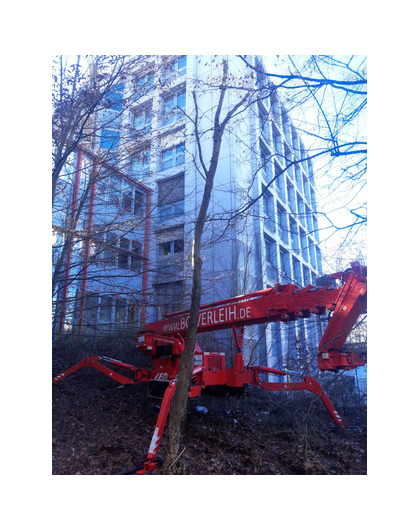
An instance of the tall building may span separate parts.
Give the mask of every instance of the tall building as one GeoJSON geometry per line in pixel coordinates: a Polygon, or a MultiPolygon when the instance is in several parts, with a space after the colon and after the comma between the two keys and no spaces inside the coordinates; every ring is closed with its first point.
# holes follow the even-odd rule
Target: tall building
{"type": "Polygon", "coordinates": [[[150,190],[112,166],[100,160],[84,147],[79,147],[63,169],[54,204],[52,220],[53,312],[53,339],[61,338],[65,334],[90,340],[103,337],[112,332],[132,329],[137,330],[141,321],[145,321],[148,246],[150,223],[146,213],[150,207],[150,190]]]}
{"type": "MultiPolygon", "coordinates": [[[[224,134],[203,242],[203,283],[202,304],[266,288],[276,283],[294,282],[298,287],[313,283],[322,272],[312,163],[292,121],[265,74],[262,60],[256,56],[247,56],[247,60],[257,68],[257,73],[236,56],[148,56],[131,76],[122,79],[111,95],[109,107],[96,117],[103,126],[90,147],[93,152],[115,150],[114,167],[130,180],[132,207],[135,214],[135,182],[143,192],[150,189],[149,229],[140,236],[147,241],[147,285],[142,283],[143,314],[147,321],[159,320],[168,312],[189,307],[189,296],[191,284],[192,240],[196,216],[201,203],[204,181],[201,160],[209,165],[212,149],[212,127],[218,101],[223,59],[228,59],[230,87],[225,95],[222,116],[233,107],[247,90],[253,95],[228,124],[224,134]]],[[[314,319],[303,320],[249,327],[246,331],[244,353],[250,362],[282,367],[300,368],[315,361],[314,351],[319,341],[319,322],[314,319]]],[[[205,347],[230,349],[233,343],[229,330],[210,336],[199,336],[205,347]]],[[[100,318],[101,293],[96,301],[99,308],[94,318],[100,318]]],[[[120,204],[125,192],[120,188],[120,204]]],[[[112,307],[117,311],[115,298],[112,307]]]]}

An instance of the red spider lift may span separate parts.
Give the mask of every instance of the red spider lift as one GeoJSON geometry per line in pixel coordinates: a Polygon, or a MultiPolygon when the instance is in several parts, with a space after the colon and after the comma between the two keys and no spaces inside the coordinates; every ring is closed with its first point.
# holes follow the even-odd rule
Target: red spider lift
{"type": "MultiPolygon", "coordinates": [[[[329,311],[330,319],[319,345],[317,356],[319,370],[326,371],[350,370],[366,364],[366,355],[361,356],[343,350],[344,343],[360,315],[366,311],[367,299],[367,268],[353,261],[349,270],[318,278],[317,286],[309,285],[300,289],[294,284],[275,284],[272,288],[200,306],[198,333],[231,328],[234,334],[237,350],[234,359],[234,366],[227,369],[225,365],[225,354],[218,352],[204,352],[196,345],[192,378],[189,397],[196,397],[201,393],[240,393],[246,383],[272,391],[306,390],[318,395],[339,427],[344,428],[342,420],[318,382],[311,377],[305,376],[302,381],[290,382],[291,376],[298,375],[285,370],[260,366],[245,366],[242,351],[245,326],[273,322],[288,322],[317,315],[322,315],[329,311]],[[260,374],[276,376],[288,376],[288,382],[271,382],[261,380],[260,374]],[[341,287],[335,287],[336,280],[341,280],[341,287]]],[[[91,367],[122,384],[148,383],[164,389],[163,399],[146,460],[136,474],[143,474],[153,471],[158,465],[157,455],[176,385],[181,355],[184,349],[184,342],[189,320],[189,310],[169,314],[166,319],[146,325],[143,330],[137,333],[137,348],[142,354],[153,356],[153,369],[141,368],[104,356],[89,356],[53,379],[53,385],[83,367],[91,367]],[[115,369],[126,372],[125,376],[115,369]]]]}

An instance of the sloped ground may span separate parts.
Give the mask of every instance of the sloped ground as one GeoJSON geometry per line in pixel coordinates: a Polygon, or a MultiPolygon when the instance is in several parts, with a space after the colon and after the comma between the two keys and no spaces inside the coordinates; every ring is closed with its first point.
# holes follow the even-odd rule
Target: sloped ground
{"type": "MultiPolygon", "coordinates": [[[[242,398],[202,396],[190,401],[182,445],[183,452],[178,463],[177,472],[182,474],[207,475],[259,474],[316,475],[362,475],[367,473],[366,409],[358,404],[340,411],[347,428],[344,432],[336,429],[333,421],[317,397],[300,392],[287,395],[283,393],[275,394],[252,388],[242,398]],[[198,405],[209,410],[206,414],[196,410],[198,405]]],[[[52,475],[114,475],[139,465],[147,454],[161,402],[147,396],[146,385],[122,386],[94,370],[82,369],[54,387],[52,394],[53,409],[52,428],[53,438],[52,475]]],[[[56,375],[73,364],[66,358],[55,354],[52,374],[56,375]]],[[[159,453],[165,455],[165,435],[159,453]]]]}

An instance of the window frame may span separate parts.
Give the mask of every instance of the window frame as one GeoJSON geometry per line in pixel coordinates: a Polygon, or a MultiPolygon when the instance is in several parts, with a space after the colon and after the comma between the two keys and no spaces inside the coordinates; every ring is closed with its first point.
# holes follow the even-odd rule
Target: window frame
{"type": "Polygon", "coordinates": [[[183,142],[168,148],[162,150],[160,156],[160,170],[165,171],[171,169],[180,165],[184,164],[185,160],[185,143],[183,142]],[[180,156],[179,153],[181,148],[182,150],[182,161],[178,162],[180,156]],[[170,157],[168,157],[164,162],[165,153],[170,153],[170,157]],[[165,167],[165,164],[169,164],[168,163],[172,164],[165,167]]]}

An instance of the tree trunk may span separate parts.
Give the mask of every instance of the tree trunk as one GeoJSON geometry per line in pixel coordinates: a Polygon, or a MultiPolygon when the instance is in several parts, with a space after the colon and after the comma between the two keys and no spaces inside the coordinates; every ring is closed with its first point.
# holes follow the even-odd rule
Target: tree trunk
{"type": "Polygon", "coordinates": [[[201,272],[202,267],[201,250],[201,241],[208,208],[212,192],[216,166],[211,174],[207,174],[206,182],[202,202],[196,223],[194,233],[193,256],[193,275],[192,298],[189,323],[186,335],[184,351],[181,356],[179,373],[170,411],[170,416],[168,430],[168,447],[166,451],[164,466],[164,472],[169,473],[179,453],[179,449],[182,431],[182,426],[187,410],[187,403],[193,368],[196,338],[199,316],[199,311],[201,300],[202,283],[201,272]]]}
{"type": "Polygon", "coordinates": [[[168,445],[166,449],[163,470],[166,475],[174,472],[174,466],[179,454],[183,422],[186,416],[187,404],[193,369],[195,348],[201,298],[202,282],[201,273],[202,269],[201,248],[201,241],[213,188],[214,180],[217,168],[224,129],[236,111],[248,98],[248,94],[230,110],[222,122],[219,122],[225,94],[227,89],[226,83],[228,68],[227,59],[223,63],[223,73],[218,104],[215,115],[213,133],[213,148],[209,168],[206,167],[201,155],[200,135],[198,133],[198,109],[196,100],[195,138],[199,148],[201,165],[205,176],[205,184],[203,196],[194,231],[193,258],[193,273],[192,296],[189,324],[187,329],[184,350],[181,356],[179,373],[170,411],[168,430],[168,445]]]}

